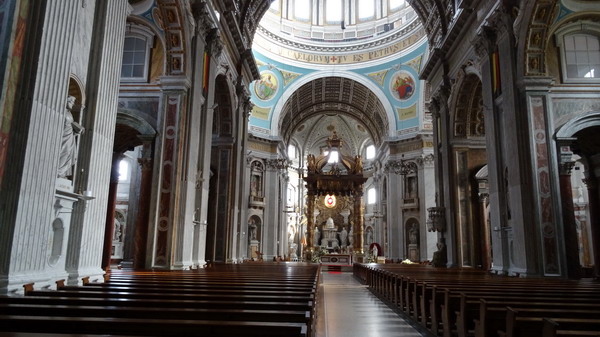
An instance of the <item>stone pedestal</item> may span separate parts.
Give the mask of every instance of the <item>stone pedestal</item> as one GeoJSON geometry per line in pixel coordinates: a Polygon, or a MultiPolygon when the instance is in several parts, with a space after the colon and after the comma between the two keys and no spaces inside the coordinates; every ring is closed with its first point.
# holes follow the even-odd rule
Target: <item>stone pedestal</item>
{"type": "Polygon", "coordinates": [[[418,244],[409,244],[408,247],[408,259],[412,260],[410,261],[416,262],[420,260],[419,248],[418,244]]]}
{"type": "MultiPolygon", "coordinates": [[[[65,185],[61,185],[56,191],[54,204],[55,216],[50,226],[50,234],[48,238],[47,253],[47,259],[50,273],[54,274],[52,278],[61,278],[66,279],[68,276],[66,272],[66,254],[68,243],[70,225],[73,212],[74,203],[78,201],[77,195],[67,190],[61,190],[65,185]]],[[[57,181],[57,187],[59,185],[57,181]]]]}
{"type": "Polygon", "coordinates": [[[250,257],[254,259],[259,257],[259,254],[257,254],[258,249],[259,245],[259,241],[257,240],[251,240],[250,243],[250,257]]]}

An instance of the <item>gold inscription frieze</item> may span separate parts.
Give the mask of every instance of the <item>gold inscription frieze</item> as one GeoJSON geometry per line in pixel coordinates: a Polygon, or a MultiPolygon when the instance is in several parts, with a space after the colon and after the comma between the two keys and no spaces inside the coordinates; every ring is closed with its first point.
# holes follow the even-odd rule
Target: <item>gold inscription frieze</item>
{"type": "Polygon", "coordinates": [[[400,144],[394,146],[390,146],[390,154],[400,154],[419,150],[425,148],[432,148],[433,146],[433,142],[429,141],[425,141],[419,140],[420,141],[415,141],[410,143],[400,144]]]}
{"type": "Polygon", "coordinates": [[[272,153],[276,153],[277,147],[276,145],[273,145],[255,142],[249,141],[248,143],[248,147],[253,150],[258,151],[272,153]]]}
{"type": "Polygon", "coordinates": [[[279,56],[297,61],[315,64],[352,64],[371,61],[393,55],[403,50],[408,48],[425,36],[425,29],[419,29],[407,37],[393,44],[385,46],[381,48],[369,51],[365,51],[341,55],[337,54],[333,54],[329,55],[324,53],[309,53],[302,51],[294,50],[275,45],[261,37],[261,35],[257,35],[256,40],[261,42],[258,44],[268,45],[271,52],[279,56]]]}

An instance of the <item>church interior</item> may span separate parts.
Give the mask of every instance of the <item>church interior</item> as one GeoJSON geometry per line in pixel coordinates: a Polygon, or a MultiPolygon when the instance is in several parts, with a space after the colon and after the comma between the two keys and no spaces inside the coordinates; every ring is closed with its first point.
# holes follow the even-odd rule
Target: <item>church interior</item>
{"type": "Polygon", "coordinates": [[[591,0],[0,0],[0,319],[1,331],[20,333],[234,336],[381,336],[497,336],[600,336],[600,139],[594,133],[600,130],[600,3],[591,0]],[[367,315],[370,323],[358,323],[356,302],[384,303],[364,310],[389,310],[401,323],[367,315]],[[119,307],[111,317],[102,306],[119,307]],[[334,328],[333,319],[348,320],[334,328]]]}

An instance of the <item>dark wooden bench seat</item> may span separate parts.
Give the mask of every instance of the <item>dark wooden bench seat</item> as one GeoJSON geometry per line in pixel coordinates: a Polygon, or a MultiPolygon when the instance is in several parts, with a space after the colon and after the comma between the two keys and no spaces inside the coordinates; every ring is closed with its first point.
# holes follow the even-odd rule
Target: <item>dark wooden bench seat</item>
{"type": "Polygon", "coordinates": [[[112,307],[115,306],[131,306],[142,307],[149,306],[171,308],[203,308],[226,309],[267,310],[309,310],[313,309],[314,305],[312,301],[298,302],[282,302],[260,301],[205,301],[183,300],[164,300],[109,298],[62,297],[48,296],[3,297],[0,296],[0,303],[43,304],[68,305],[79,306],[86,305],[112,307]]]}
{"type": "Polygon", "coordinates": [[[157,336],[211,336],[230,337],[249,336],[306,337],[308,331],[307,324],[301,323],[259,322],[211,320],[174,320],[164,319],[158,320],[123,318],[89,317],[36,316],[10,315],[0,315],[0,325],[4,331],[67,333],[126,335],[157,336]]]}
{"type": "Polygon", "coordinates": [[[136,293],[151,294],[160,293],[165,294],[198,295],[206,294],[217,295],[247,295],[270,296],[274,295],[282,297],[293,297],[312,298],[314,295],[314,291],[310,289],[306,290],[289,290],[267,289],[247,289],[244,287],[234,287],[226,289],[179,288],[168,288],[164,289],[157,287],[114,286],[106,287],[85,286],[83,287],[69,286],[58,289],[62,292],[66,291],[71,292],[83,293],[96,292],[112,294],[113,293],[136,293]]]}
{"type": "Polygon", "coordinates": [[[524,309],[526,308],[515,309],[508,307],[506,317],[506,326],[504,330],[500,330],[498,335],[505,337],[526,337],[538,335],[542,332],[542,337],[551,337],[567,331],[574,333],[578,331],[583,334],[587,334],[595,332],[600,332],[600,316],[596,314],[591,315],[595,318],[586,317],[586,314],[574,315],[570,315],[569,311],[548,313],[540,312],[541,309],[524,309]]]}
{"type": "Polygon", "coordinates": [[[284,296],[273,293],[267,295],[225,294],[204,293],[198,294],[172,293],[160,292],[146,293],[119,291],[90,291],[86,289],[82,289],[78,291],[35,291],[28,293],[28,296],[66,297],[106,298],[137,299],[182,300],[215,301],[260,301],[283,302],[305,302],[314,298],[314,294],[299,296],[284,296]]]}
{"type": "Polygon", "coordinates": [[[581,303],[570,301],[552,301],[542,302],[520,301],[487,301],[481,298],[477,303],[479,308],[475,311],[472,309],[471,304],[476,305],[468,300],[468,306],[465,312],[467,324],[472,319],[474,334],[477,337],[484,337],[492,335],[499,330],[504,330],[506,327],[506,316],[508,307],[526,312],[532,310],[537,310],[544,318],[555,311],[566,312],[566,316],[570,313],[575,313],[579,316],[585,316],[589,314],[600,316],[600,303],[581,303]]]}
{"type": "Polygon", "coordinates": [[[92,283],[85,285],[88,287],[108,288],[129,287],[134,287],[139,289],[148,288],[154,288],[158,287],[165,290],[174,289],[206,289],[215,290],[226,289],[224,290],[233,289],[261,290],[265,289],[284,291],[312,291],[316,285],[314,284],[299,285],[295,284],[280,284],[276,285],[254,284],[244,282],[232,283],[179,283],[161,283],[157,282],[149,283],[132,282],[112,281],[111,279],[110,283],[92,283]]]}
{"type": "Polygon", "coordinates": [[[46,304],[14,304],[0,303],[0,315],[14,315],[47,316],[50,311],[54,315],[68,317],[104,317],[158,319],[199,319],[206,320],[286,322],[303,323],[308,324],[311,318],[310,311],[239,309],[191,308],[140,307],[116,306],[110,307],[98,306],[78,306],[46,304]]]}

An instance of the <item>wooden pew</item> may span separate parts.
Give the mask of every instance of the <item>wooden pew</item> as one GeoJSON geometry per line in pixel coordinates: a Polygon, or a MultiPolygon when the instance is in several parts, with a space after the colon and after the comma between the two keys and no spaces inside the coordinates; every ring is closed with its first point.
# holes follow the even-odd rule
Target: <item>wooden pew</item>
{"type": "MultiPolygon", "coordinates": [[[[568,335],[571,331],[575,335],[592,335],[600,333],[600,318],[585,318],[586,314],[578,313],[574,313],[568,310],[548,312],[543,309],[529,309],[521,308],[517,310],[508,307],[506,317],[506,327],[505,331],[499,331],[499,336],[504,337],[520,337],[537,336],[548,337],[552,335],[556,336],[564,332],[568,335]]],[[[595,317],[599,317],[597,312],[589,312],[595,317]]]]}
{"type": "MultiPolygon", "coordinates": [[[[370,265],[354,265],[355,273],[368,284],[371,290],[382,299],[396,306],[415,321],[431,331],[433,335],[452,336],[473,336],[478,328],[474,322],[480,318],[480,298],[501,307],[506,312],[504,303],[522,303],[522,308],[536,309],[535,302],[541,307],[550,310],[549,302],[566,303],[579,302],[583,307],[578,313],[576,306],[571,309],[575,313],[586,316],[596,315],[594,303],[600,303],[600,283],[591,281],[576,281],[549,279],[524,279],[494,276],[478,270],[439,269],[419,266],[385,265],[370,265]]],[[[557,319],[572,319],[558,317],[557,319]]]]}
{"type": "Polygon", "coordinates": [[[306,266],[294,268],[285,265],[253,267],[249,266],[225,266],[213,265],[210,271],[192,272],[123,272],[117,271],[108,278],[108,284],[102,285],[84,282],[84,286],[78,287],[64,286],[63,282],[57,283],[59,291],[37,290],[30,289],[24,297],[0,297],[0,331],[38,333],[104,333],[134,335],[260,336],[311,336],[314,324],[316,295],[319,279],[319,270],[317,266],[306,266]]]}

